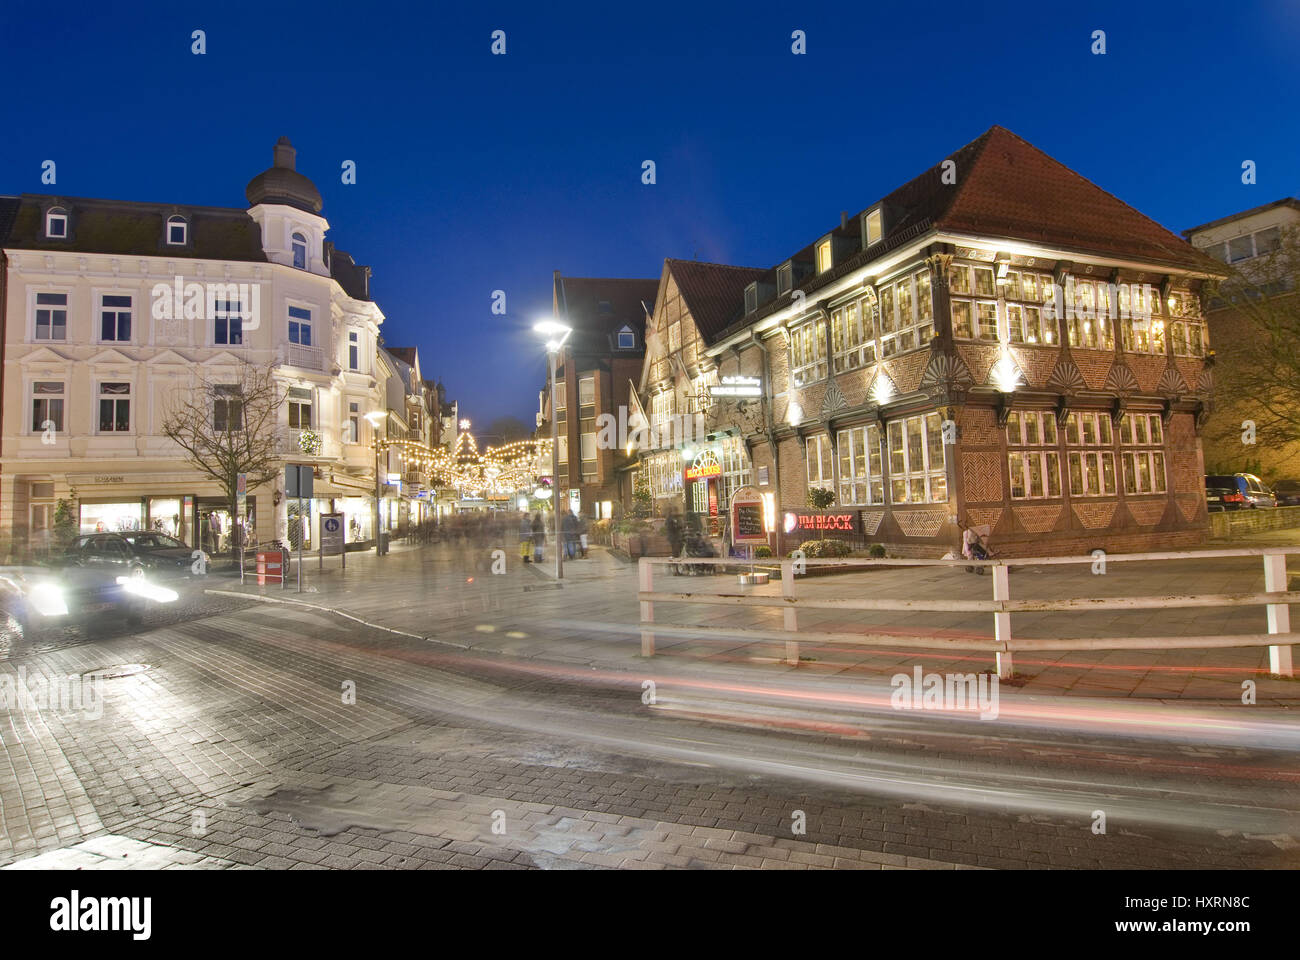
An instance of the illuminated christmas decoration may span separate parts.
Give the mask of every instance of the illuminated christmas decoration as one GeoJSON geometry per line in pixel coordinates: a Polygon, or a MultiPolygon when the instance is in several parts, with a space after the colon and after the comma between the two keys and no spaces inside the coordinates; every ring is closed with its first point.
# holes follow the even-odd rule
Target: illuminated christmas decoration
{"type": "MultiPolygon", "coordinates": [[[[534,487],[538,463],[550,463],[551,439],[517,441],[498,447],[489,447],[480,453],[476,439],[466,431],[458,435],[450,450],[443,448],[434,448],[415,440],[389,439],[379,441],[380,451],[394,451],[402,463],[417,470],[425,487],[455,487],[473,495],[505,494],[534,487]]],[[[464,420],[460,423],[467,428],[470,421],[464,420]]]]}

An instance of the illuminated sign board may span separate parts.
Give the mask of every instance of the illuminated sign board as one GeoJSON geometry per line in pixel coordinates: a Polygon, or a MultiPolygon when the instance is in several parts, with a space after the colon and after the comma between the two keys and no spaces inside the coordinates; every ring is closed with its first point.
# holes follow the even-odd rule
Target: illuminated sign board
{"type": "Polygon", "coordinates": [[[709,386],[709,397],[760,397],[762,393],[761,379],[757,377],[741,376],[728,376],[722,377],[719,384],[709,386]]]}
{"type": "Polygon", "coordinates": [[[768,540],[764,514],[764,503],[761,495],[753,487],[742,487],[733,494],[731,505],[732,541],[737,544],[766,544],[768,540]]]}
{"type": "Polygon", "coordinates": [[[796,510],[785,512],[783,525],[786,533],[792,533],[796,531],[814,532],[859,533],[859,514],[854,511],[814,511],[796,510]]]}
{"type": "Polygon", "coordinates": [[[709,449],[699,454],[694,460],[691,465],[684,470],[684,478],[686,482],[691,482],[721,476],[722,472],[722,467],[715,453],[709,449]]]}

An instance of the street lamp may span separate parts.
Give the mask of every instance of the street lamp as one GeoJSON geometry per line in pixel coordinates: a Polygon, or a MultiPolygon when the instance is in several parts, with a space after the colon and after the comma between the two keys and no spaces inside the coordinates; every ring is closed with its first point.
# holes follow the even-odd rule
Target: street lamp
{"type": "Polygon", "coordinates": [[[381,541],[380,537],[382,486],[380,470],[380,462],[379,427],[387,418],[387,411],[370,411],[363,416],[370,423],[374,435],[375,457],[375,491],[374,530],[376,541],[376,556],[382,556],[381,541]]]}
{"type": "Polygon", "coordinates": [[[556,378],[557,374],[557,356],[565,341],[572,331],[570,327],[553,320],[543,320],[534,325],[534,331],[547,338],[546,345],[550,361],[550,375],[552,390],[551,420],[552,424],[552,470],[554,499],[552,503],[554,519],[555,568],[557,580],[563,578],[563,568],[559,505],[558,446],[558,421],[556,416],[558,393],[556,378]]]}

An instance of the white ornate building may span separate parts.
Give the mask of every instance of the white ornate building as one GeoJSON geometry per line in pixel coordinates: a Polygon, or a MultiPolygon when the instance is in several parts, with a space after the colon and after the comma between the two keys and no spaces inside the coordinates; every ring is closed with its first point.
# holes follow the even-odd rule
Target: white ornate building
{"type": "MultiPolygon", "coordinates": [[[[200,379],[237,379],[241,361],[273,368],[288,396],[279,419],[284,460],[317,466],[308,543],[314,541],[316,515],[329,508],[347,514],[348,541],[373,539],[375,453],[366,414],[386,408],[376,341],[384,316],[369,294],[369,270],[331,244],[318,190],[295,167],[295,151],[285,137],[274,148],[274,164],[247,184],[247,210],[32,195],[0,199],[0,320],[3,324],[3,411],[0,450],[0,528],[7,552],[19,555],[47,539],[59,499],[73,504],[81,532],[151,527],[209,549],[227,546],[233,517],[220,487],[189,463],[160,430],[171,397],[200,379]],[[238,317],[212,315],[209,292],[203,310],[167,310],[165,288],[213,284],[238,317]],[[317,456],[304,454],[298,438],[307,429],[323,440],[317,456]]],[[[289,508],[280,481],[247,492],[253,535],[262,541],[288,537],[289,508]]]]}

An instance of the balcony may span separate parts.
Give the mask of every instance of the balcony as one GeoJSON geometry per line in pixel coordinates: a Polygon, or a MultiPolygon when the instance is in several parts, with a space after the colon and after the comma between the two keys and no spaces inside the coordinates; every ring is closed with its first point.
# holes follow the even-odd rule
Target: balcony
{"type": "Polygon", "coordinates": [[[323,352],[320,348],[289,343],[287,347],[287,356],[285,361],[288,365],[302,369],[320,372],[325,370],[325,360],[323,352]]]}

